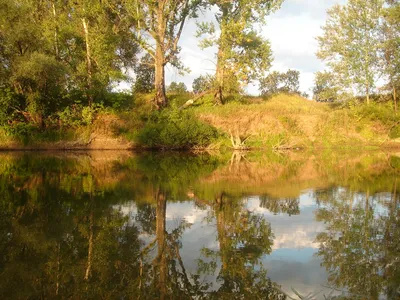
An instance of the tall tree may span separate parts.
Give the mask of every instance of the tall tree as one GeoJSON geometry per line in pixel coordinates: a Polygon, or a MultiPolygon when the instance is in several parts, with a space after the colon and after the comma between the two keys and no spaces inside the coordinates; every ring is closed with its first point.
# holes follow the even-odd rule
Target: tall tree
{"type": "Polygon", "coordinates": [[[195,12],[200,4],[201,0],[168,0],[152,1],[148,0],[130,1],[126,0],[126,5],[135,20],[137,28],[137,32],[135,36],[135,41],[154,59],[155,73],[155,88],[156,94],[154,100],[154,104],[157,109],[167,106],[167,101],[165,87],[165,66],[169,63],[178,68],[182,67],[178,59],[178,55],[180,51],[178,45],[186,20],[191,17],[195,16],[195,12]]]}
{"type": "Polygon", "coordinates": [[[125,78],[124,71],[135,63],[135,59],[138,48],[131,36],[133,28],[124,8],[119,1],[71,0],[0,0],[0,39],[2,43],[0,47],[0,87],[2,91],[9,90],[8,95],[17,94],[21,96],[17,103],[12,103],[13,108],[6,110],[19,112],[29,122],[40,124],[43,117],[52,113],[76,100],[81,100],[81,94],[85,94],[89,105],[106,92],[114,81],[125,78]]]}
{"type": "Polygon", "coordinates": [[[253,80],[260,78],[265,71],[269,69],[272,60],[269,42],[262,37],[256,30],[256,24],[263,24],[268,14],[279,7],[282,1],[280,0],[236,0],[232,1],[218,0],[210,0],[208,3],[218,8],[218,12],[214,15],[220,29],[217,36],[214,23],[203,23],[199,24],[198,36],[208,33],[208,37],[201,42],[201,47],[218,46],[216,69],[216,76],[217,90],[215,96],[216,103],[222,104],[224,91],[227,87],[227,82],[232,81],[246,84],[253,80]]]}
{"type": "Polygon", "coordinates": [[[70,3],[73,20],[75,25],[75,37],[82,46],[81,59],[76,68],[78,78],[84,78],[84,82],[83,87],[85,88],[89,106],[93,102],[95,97],[108,88],[111,82],[125,78],[122,72],[124,68],[132,67],[136,61],[136,55],[138,51],[138,47],[133,38],[133,33],[134,29],[130,18],[127,14],[125,7],[121,5],[120,1],[113,2],[109,1],[85,0],[77,0],[70,3]]]}
{"type": "Polygon", "coordinates": [[[314,96],[314,99],[318,102],[329,102],[337,100],[338,96],[339,89],[336,84],[335,81],[335,77],[331,72],[327,72],[326,71],[322,72],[317,72],[315,75],[313,92],[314,96]]]}
{"type": "Polygon", "coordinates": [[[323,35],[317,38],[319,43],[320,48],[317,55],[320,59],[324,60],[334,73],[341,79],[344,84],[348,83],[354,85],[359,91],[365,95],[368,103],[370,103],[370,96],[375,84],[378,67],[379,26],[383,5],[383,0],[372,0],[368,1],[358,0],[349,0],[346,5],[336,5],[328,11],[328,19],[323,29],[323,35]]]}
{"type": "Polygon", "coordinates": [[[384,21],[382,25],[383,46],[382,49],[382,62],[383,72],[386,76],[388,81],[387,87],[392,93],[395,111],[397,111],[397,101],[398,95],[397,91],[400,87],[400,2],[397,0],[388,0],[388,7],[384,11],[384,21]]]}
{"type": "Polygon", "coordinates": [[[60,62],[56,61],[53,51],[53,42],[46,37],[48,20],[53,18],[47,6],[48,1],[17,0],[19,1],[0,0],[0,36],[3,43],[0,50],[1,72],[1,88],[10,90],[22,96],[19,102],[14,104],[12,110],[21,114],[30,122],[42,124],[43,116],[51,107],[55,108],[62,97],[62,86],[65,81],[65,68],[60,62]]]}

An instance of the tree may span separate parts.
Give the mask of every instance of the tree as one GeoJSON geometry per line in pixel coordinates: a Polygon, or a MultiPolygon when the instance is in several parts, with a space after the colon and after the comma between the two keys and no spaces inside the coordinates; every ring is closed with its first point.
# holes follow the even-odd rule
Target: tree
{"type": "Polygon", "coordinates": [[[300,95],[299,86],[299,80],[300,72],[298,71],[289,69],[286,73],[281,73],[277,71],[274,71],[264,78],[260,79],[260,88],[262,96],[272,96],[279,93],[298,94],[300,95]]]}
{"type": "Polygon", "coordinates": [[[211,74],[207,74],[205,75],[201,75],[193,80],[192,87],[193,91],[195,94],[199,94],[206,91],[210,90],[214,87],[215,83],[215,76],[209,75],[211,74]]]}
{"type": "Polygon", "coordinates": [[[169,63],[178,68],[182,68],[178,59],[178,55],[180,51],[178,44],[184,25],[187,19],[195,16],[195,12],[200,4],[200,0],[176,0],[170,1],[166,0],[154,1],[147,0],[139,1],[132,1],[126,0],[125,4],[128,8],[136,23],[137,31],[135,35],[135,41],[154,59],[155,73],[155,79],[154,83],[156,92],[154,100],[154,104],[157,109],[167,106],[167,100],[165,92],[165,65],[169,63]]]}
{"type": "Polygon", "coordinates": [[[55,58],[38,52],[35,52],[30,55],[26,55],[15,65],[11,79],[16,89],[16,91],[26,97],[26,113],[24,115],[28,121],[43,126],[43,116],[56,109],[53,109],[58,106],[59,97],[62,95],[62,88],[66,73],[63,65],[57,62],[55,58]]]}
{"type": "Polygon", "coordinates": [[[300,94],[299,87],[299,80],[300,72],[298,71],[289,69],[286,73],[282,73],[281,76],[281,81],[283,86],[281,87],[281,91],[287,93],[293,93],[300,94]]]}
{"type": "Polygon", "coordinates": [[[313,92],[314,96],[314,99],[318,102],[330,102],[334,101],[338,99],[338,95],[339,89],[336,85],[334,75],[330,72],[325,71],[323,72],[317,72],[315,75],[313,92]]]}
{"type": "Polygon", "coordinates": [[[300,95],[304,98],[308,99],[310,95],[306,92],[302,92],[300,95]]]}
{"type": "MultiPolygon", "coordinates": [[[[55,59],[52,48],[52,42],[49,41],[44,34],[46,32],[45,25],[50,13],[47,13],[46,4],[28,0],[13,1],[9,0],[0,0],[0,25],[1,29],[0,38],[2,42],[0,49],[1,73],[1,83],[0,87],[11,91],[8,95],[14,94],[22,96],[18,102],[9,107],[8,111],[19,112],[27,121],[42,125],[43,116],[48,108],[47,103],[57,107],[55,104],[62,98],[62,89],[58,88],[65,82],[65,66],[55,59]]],[[[13,102],[17,98],[13,97],[10,101],[13,102]]]]}
{"type": "Polygon", "coordinates": [[[148,53],[142,57],[139,64],[135,65],[134,70],[136,75],[136,79],[134,85],[134,93],[149,93],[154,90],[154,83],[155,73],[154,64],[154,60],[148,53]]]}
{"type": "Polygon", "coordinates": [[[113,82],[126,78],[122,71],[133,66],[138,48],[132,37],[133,28],[125,10],[118,2],[87,0],[14,0],[0,0],[0,41],[0,89],[12,91],[8,95],[20,95],[7,110],[24,116],[26,121],[39,124],[43,118],[75,102],[91,103],[103,97],[110,89],[113,82]]]}
{"type": "Polygon", "coordinates": [[[261,94],[263,95],[267,95],[271,96],[279,93],[280,75],[281,74],[277,71],[272,71],[267,77],[263,78],[260,82],[260,86],[261,94]]]}
{"type": "Polygon", "coordinates": [[[174,94],[183,94],[187,92],[187,88],[185,84],[182,82],[176,83],[178,82],[171,82],[167,89],[168,92],[174,94]]]}
{"type": "Polygon", "coordinates": [[[350,89],[354,86],[361,93],[365,95],[368,103],[370,103],[370,94],[374,87],[378,68],[379,25],[383,6],[383,0],[373,0],[369,1],[357,0],[349,0],[346,5],[336,5],[328,11],[328,19],[323,29],[323,35],[317,38],[320,48],[317,54],[319,58],[325,61],[333,73],[339,80],[341,84],[345,86],[350,84],[350,89]]]}
{"type": "Polygon", "coordinates": [[[388,0],[389,7],[385,8],[384,13],[384,21],[382,25],[383,44],[382,51],[382,66],[383,72],[386,76],[388,81],[387,87],[392,93],[395,111],[397,111],[397,91],[400,87],[400,25],[400,3],[395,0],[388,0]]]}
{"type": "Polygon", "coordinates": [[[272,11],[278,8],[281,4],[281,0],[257,0],[253,1],[243,0],[226,1],[224,0],[210,0],[207,4],[216,6],[219,10],[215,15],[219,28],[219,35],[216,35],[217,32],[213,23],[200,23],[197,37],[207,33],[208,37],[203,40],[201,44],[202,48],[213,46],[218,46],[216,69],[216,76],[217,90],[215,94],[215,101],[219,104],[223,104],[223,93],[229,86],[229,81],[231,81],[230,85],[237,83],[246,84],[261,77],[265,71],[269,69],[272,60],[270,46],[268,41],[261,37],[255,28],[256,23],[265,23],[265,17],[272,11]]]}
{"type": "Polygon", "coordinates": [[[125,79],[122,69],[132,67],[136,61],[136,55],[138,51],[138,46],[134,40],[134,28],[125,7],[116,2],[89,0],[76,0],[70,2],[71,5],[69,13],[73,18],[75,27],[74,32],[76,41],[82,43],[81,59],[75,67],[76,69],[77,78],[83,78],[83,83],[79,88],[86,90],[86,96],[90,107],[96,96],[100,95],[114,81],[125,79]]]}

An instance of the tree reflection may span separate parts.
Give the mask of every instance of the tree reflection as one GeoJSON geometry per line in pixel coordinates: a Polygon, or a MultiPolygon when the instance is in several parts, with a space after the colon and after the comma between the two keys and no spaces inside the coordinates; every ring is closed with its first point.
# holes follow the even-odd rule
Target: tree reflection
{"type": "MultiPolygon", "coordinates": [[[[197,277],[187,272],[183,261],[180,254],[180,250],[182,246],[180,239],[183,233],[190,225],[186,221],[182,220],[176,228],[168,232],[166,226],[166,215],[167,193],[160,188],[156,188],[154,195],[154,200],[156,203],[156,218],[150,213],[147,220],[142,210],[139,220],[143,223],[142,227],[147,228],[154,228],[148,223],[155,222],[155,238],[142,249],[141,260],[141,267],[139,291],[142,298],[149,299],[192,299],[204,295],[204,291],[208,288],[208,284],[200,282],[197,277]],[[151,251],[156,245],[156,251],[151,251]]],[[[147,208],[148,213],[153,210],[147,208]]]]}
{"type": "Polygon", "coordinates": [[[245,208],[242,202],[232,199],[225,193],[221,193],[216,197],[212,212],[216,222],[218,249],[213,249],[203,248],[203,254],[204,258],[199,260],[199,273],[215,274],[218,268],[216,283],[217,284],[209,294],[210,299],[226,299],[230,298],[239,299],[285,299],[285,295],[280,292],[276,284],[269,279],[266,271],[259,262],[262,255],[270,253],[273,241],[273,236],[270,225],[262,216],[253,213],[245,208]]]}
{"type": "Polygon", "coordinates": [[[264,195],[265,196],[260,196],[260,207],[266,208],[267,209],[271,212],[275,214],[287,213],[289,216],[294,215],[299,215],[300,213],[300,207],[299,209],[300,199],[298,198],[277,198],[271,197],[264,195]]]}
{"type": "MultiPolygon", "coordinates": [[[[281,189],[263,189],[266,181],[272,186],[278,186],[292,176],[291,168],[286,172],[277,161],[276,168],[261,168],[249,162],[242,156],[232,156],[227,173],[213,174],[220,161],[206,156],[149,154],[104,166],[92,164],[85,159],[76,159],[35,156],[0,162],[0,298],[35,298],[176,299],[285,299],[276,283],[270,280],[267,271],[262,265],[262,258],[272,251],[273,235],[270,225],[262,215],[248,209],[245,195],[262,194],[259,205],[274,213],[300,214],[298,194],[289,192],[280,198],[281,189]],[[167,203],[184,201],[193,198],[199,209],[209,212],[207,220],[215,227],[216,245],[203,249],[201,256],[194,265],[185,258],[189,250],[183,248],[183,238],[191,226],[187,221],[167,218],[167,203]],[[245,178],[251,184],[244,190],[242,183],[245,178]],[[228,181],[233,172],[237,176],[234,181],[228,181]],[[261,186],[260,190],[253,190],[255,185],[261,186]]],[[[320,208],[317,213],[317,218],[327,223],[327,232],[317,236],[322,245],[319,254],[330,274],[330,282],[338,287],[348,288],[354,295],[359,294],[370,300],[384,293],[390,299],[396,299],[400,283],[399,250],[400,231],[399,198],[395,179],[392,194],[376,194],[376,190],[386,190],[389,173],[380,176],[378,181],[373,172],[366,184],[362,181],[353,186],[369,188],[371,192],[353,193],[339,188],[316,192],[320,208]],[[378,182],[376,186],[370,188],[369,182],[378,182]]]]}
{"type": "Polygon", "coordinates": [[[93,298],[132,297],[136,292],[128,287],[134,286],[139,268],[137,263],[131,259],[138,256],[140,250],[139,231],[127,223],[127,218],[118,210],[114,210],[112,192],[95,184],[90,168],[83,165],[81,170],[74,166],[74,161],[70,162],[51,158],[26,160],[23,158],[10,164],[0,175],[0,209],[1,213],[0,230],[0,298],[5,299],[15,298],[20,299],[55,298],[93,298]]]}
{"type": "Polygon", "coordinates": [[[333,286],[347,288],[351,293],[372,299],[378,299],[382,293],[387,295],[388,299],[397,299],[400,295],[399,287],[400,279],[400,263],[399,259],[400,249],[400,214],[396,183],[390,198],[378,194],[371,196],[368,191],[364,194],[356,193],[343,189],[333,189],[328,192],[319,192],[317,196],[322,206],[316,213],[317,220],[324,221],[327,225],[327,231],[318,235],[317,241],[321,243],[318,255],[323,259],[323,264],[329,273],[329,280],[333,286]]]}

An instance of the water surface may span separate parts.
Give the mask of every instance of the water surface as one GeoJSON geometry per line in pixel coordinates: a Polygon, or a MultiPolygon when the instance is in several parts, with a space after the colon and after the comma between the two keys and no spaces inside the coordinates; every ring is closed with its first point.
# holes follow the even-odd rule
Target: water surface
{"type": "Polygon", "coordinates": [[[361,153],[244,153],[210,154],[156,153],[134,154],[127,152],[93,152],[85,153],[0,153],[0,299],[74,298],[144,299],[299,299],[296,293],[314,295],[314,299],[400,299],[400,203],[398,194],[400,158],[396,153],[373,152],[361,153]]]}

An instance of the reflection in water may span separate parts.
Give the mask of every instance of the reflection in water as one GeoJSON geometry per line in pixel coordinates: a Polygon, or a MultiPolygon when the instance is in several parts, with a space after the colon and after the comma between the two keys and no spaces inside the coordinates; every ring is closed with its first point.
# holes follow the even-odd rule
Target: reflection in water
{"type": "Polygon", "coordinates": [[[324,221],[327,225],[327,231],[318,235],[317,239],[321,244],[318,254],[322,259],[324,267],[328,270],[330,283],[339,287],[347,287],[350,292],[368,297],[368,299],[377,299],[382,292],[389,299],[397,299],[400,295],[400,209],[397,191],[397,180],[394,178],[393,193],[372,195],[368,191],[364,193],[356,193],[343,189],[336,188],[331,190],[318,193],[317,198],[322,204],[322,208],[316,212],[317,220],[324,221]]]}
{"type": "MultiPolygon", "coordinates": [[[[135,156],[129,153],[107,153],[81,155],[1,154],[0,162],[0,298],[5,299],[67,298],[190,299],[290,299],[282,290],[289,291],[294,281],[288,286],[285,281],[298,271],[299,266],[311,266],[306,260],[318,259],[328,274],[326,282],[316,281],[307,284],[315,293],[321,289],[321,284],[330,285],[338,296],[337,290],[348,290],[346,298],[376,299],[380,298],[395,299],[399,298],[400,274],[400,217],[398,185],[399,158],[380,154],[350,155],[344,156],[328,154],[318,157],[294,153],[286,155],[249,153],[221,156],[172,154],[146,154],[135,156]],[[290,240],[274,245],[281,238],[277,223],[288,231],[299,232],[298,228],[321,222],[326,228],[304,236],[288,235],[295,239],[314,239],[319,248],[314,251],[296,247],[312,243],[290,240]],[[271,258],[289,253],[295,261],[283,276],[271,267],[271,258]],[[310,207],[314,213],[300,224],[310,207]]],[[[318,266],[314,266],[308,272],[322,273],[318,266]]],[[[289,263],[280,261],[282,271],[289,263]]],[[[304,285],[306,281],[296,277],[304,285]]]]}
{"type": "Polygon", "coordinates": [[[273,240],[273,235],[269,223],[260,215],[255,214],[245,208],[242,201],[237,201],[230,199],[225,193],[221,193],[216,199],[211,210],[211,214],[216,223],[218,246],[218,250],[203,249],[204,256],[207,260],[200,259],[199,264],[199,271],[205,271],[209,273],[216,273],[217,262],[219,259],[220,267],[216,282],[217,288],[210,294],[211,298],[220,299],[243,298],[241,299],[285,299],[284,295],[277,287],[267,276],[267,272],[259,263],[261,256],[270,253],[273,240]]]}

